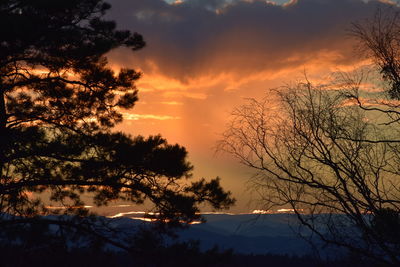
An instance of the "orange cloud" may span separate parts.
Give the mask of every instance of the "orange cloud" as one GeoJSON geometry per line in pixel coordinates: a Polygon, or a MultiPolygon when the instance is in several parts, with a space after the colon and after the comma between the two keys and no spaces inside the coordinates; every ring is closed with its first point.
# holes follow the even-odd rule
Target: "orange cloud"
{"type": "Polygon", "coordinates": [[[172,101],[165,101],[161,102],[162,104],[169,105],[183,105],[183,103],[182,102],[172,101]]]}
{"type": "Polygon", "coordinates": [[[165,115],[161,115],[145,114],[139,114],[127,113],[123,113],[123,115],[124,119],[129,121],[130,120],[162,120],[160,121],[169,120],[178,120],[182,118],[178,117],[165,115]]]}
{"type": "MultiPolygon", "coordinates": [[[[204,0],[200,1],[190,0],[183,1],[178,4],[169,4],[161,0],[134,0],[130,1],[113,0],[114,15],[120,27],[140,32],[148,43],[147,47],[133,55],[122,50],[116,51],[111,56],[112,61],[119,65],[129,65],[142,69],[144,73],[152,78],[159,75],[169,78],[168,82],[160,80],[159,86],[182,88],[183,84],[194,83],[204,78],[213,77],[210,81],[215,81],[215,77],[224,77],[233,74],[235,78],[240,76],[244,77],[269,70],[273,72],[296,66],[304,66],[311,60],[325,61],[327,59],[319,56],[331,52],[329,59],[333,64],[351,64],[359,60],[354,55],[354,43],[347,34],[350,23],[372,16],[378,4],[387,5],[379,1],[345,0],[326,1],[312,0],[290,1],[283,5],[276,5],[264,0],[243,1],[245,0],[226,1],[204,0]]],[[[145,91],[150,86],[143,86],[145,91]]]]}

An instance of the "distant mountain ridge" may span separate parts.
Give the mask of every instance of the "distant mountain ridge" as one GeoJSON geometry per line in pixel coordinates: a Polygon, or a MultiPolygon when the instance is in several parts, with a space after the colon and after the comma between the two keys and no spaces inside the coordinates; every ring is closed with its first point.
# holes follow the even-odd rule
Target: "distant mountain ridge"
{"type": "MultiPolygon", "coordinates": [[[[311,233],[299,225],[296,215],[280,213],[278,214],[233,214],[207,213],[202,215],[206,219],[205,223],[191,225],[188,229],[180,230],[177,233],[179,237],[176,241],[200,240],[200,247],[204,250],[210,249],[216,245],[221,249],[233,249],[234,252],[245,254],[271,254],[301,256],[308,255],[315,253],[315,245],[320,249],[318,252],[323,255],[331,257],[340,252],[330,249],[324,249],[322,242],[314,238],[311,238],[314,244],[312,246],[309,241],[301,237],[299,233],[306,237],[310,237],[311,233]]],[[[140,219],[136,218],[137,214],[128,214],[126,218],[122,216],[123,228],[129,227],[129,225],[137,225],[140,219]],[[127,217],[133,217],[128,219],[127,217]]]]}
{"type": "MultiPolygon", "coordinates": [[[[300,225],[296,215],[288,213],[268,214],[239,214],[207,213],[202,215],[207,222],[190,225],[190,227],[176,230],[177,239],[168,239],[167,243],[172,243],[188,241],[199,241],[200,249],[204,251],[211,249],[216,246],[221,250],[225,250],[232,249],[235,253],[244,254],[271,254],[280,255],[303,256],[315,254],[317,252],[319,255],[332,258],[344,252],[331,247],[325,247],[321,241],[316,238],[312,238],[311,232],[300,225]],[[312,244],[308,241],[313,240],[312,244]]],[[[151,223],[143,220],[144,212],[131,212],[122,212],[112,216],[99,216],[99,227],[105,222],[112,229],[111,232],[103,232],[106,236],[109,234],[114,235],[113,239],[121,240],[122,242],[126,242],[126,237],[129,236],[133,237],[143,226],[146,230],[151,223]],[[120,233],[115,236],[114,233],[120,233]]],[[[86,245],[79,240],[69,240],[68,247],[80,247],[86,245]]],[[[45,218],[56,220],[69,217],[57,216],[46,216],[45,218]]],[[[122,249],[109,244],[105,247],[113,251],[122,249]]],[[[51,228],[55,231],[57,227],[51,228]]]]}

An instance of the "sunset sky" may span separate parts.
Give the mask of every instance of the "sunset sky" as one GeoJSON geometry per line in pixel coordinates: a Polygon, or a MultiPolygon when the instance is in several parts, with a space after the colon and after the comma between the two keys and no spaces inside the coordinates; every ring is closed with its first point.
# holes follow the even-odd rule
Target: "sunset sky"
{"type": "Polygon", "coordinates": [[[189,150],[189,159],[195,167],[194,177],[221,177],[223,186],[232,192],[238,201],[232,212],[243,212],[257,208],[256,202],[249,205],[249,200],[258,198],[245,189],[251,172],[242,167],[228,155],[215,154],[216,143],[227,124],[232,110],[239,105],[244,103],[246,98],[259,98],[264,96],[269,90],[301,79],[305,71],[310,79],[320,82],[333,71],[352,69],[362,64],[363,60],[348,32],[352,22],[360,22],[364,19],[373,16],[378,4],[386,6],[392,5],[389,1],[335,0],[294,0],[290,1],[240,0],[109,0],[113,7],[108,16],[117,22],[119,28],[138,32],[143,35],[147,43],[145,48],[134,53],[120,48],[109,55],[110,64],[115,67],[130,67],[143,71],[143,76],[137,84],[140,99],[135,108],[126,112],[124,123],[117,128],[133,135],[160,134],[168,139],[170,143],[179,143],[189,150]]]}

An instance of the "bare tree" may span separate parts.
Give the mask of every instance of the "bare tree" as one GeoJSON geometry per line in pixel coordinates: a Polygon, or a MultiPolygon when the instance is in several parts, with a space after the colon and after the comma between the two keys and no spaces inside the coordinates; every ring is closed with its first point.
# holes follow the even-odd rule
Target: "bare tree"
{"type": "Polygon", "coordinates": [[[256,170],[256,174],[251,180],[262,197],[267,209],[276,206],[288,206],[292,208],[303,226],[308,228],[322,240],[381,262],[392,264],[400,264],[400,74],[400,16],[394,7],[392,9],[378,10],[373,18],[353,25],[351,33],[359,42],[360,51],[378,67],[378,75],[365,75],[365,71],[359,75],[342,73],[324,85],[315,85],[306,80],[274,91],[274,96],[259,101],[252,99],[234,111],[231,122],[219,145],[219,149],[232,154],[243,164],[256,170]]]}
{"type": "Polygon", "coordinates": [[[387,84],[386,92],[390,98],[396,99],[400,99],[400,14],[394,6],[390,8],[382,9],[378,9],[375,13],[374,17],[358,23],[354,23],[350,31],[350,32],[359,42],[360,51],[375,63],[387,84]]]}
{"type": "Polygon", "coordinates": [[[256,170],[257,174],[253,179],[254,185],[261,193],[264,202],[270,208],[274,206],[290,206],[298,216],[301,223],[326,242],[344,247],[381,261],[398,263],[400,255],[399,251],[400,239],[398,214],[400,210],[400,172],[399,168],[400,156],[400,137],[394,125],[381,122],[384,108],[361,103],[361,98],[354,98],[360,90],[361,82],[347,81],[347,84],[337,84],[337,87],[329,86],[315,86],[308,82],[298,84],[275,91],[277,99],[257,101],[253,100],[234,111],[231,123],[219,147],[237,157],[241,163],[256,170]],[[387,233],[388,227],[390,227],[391,239],[387,239],[387,233]],[[392,215],[396,218],[389,223],[386,219],[392,215]],[[344,86],[349,90],[338,89],[344,86]]]}

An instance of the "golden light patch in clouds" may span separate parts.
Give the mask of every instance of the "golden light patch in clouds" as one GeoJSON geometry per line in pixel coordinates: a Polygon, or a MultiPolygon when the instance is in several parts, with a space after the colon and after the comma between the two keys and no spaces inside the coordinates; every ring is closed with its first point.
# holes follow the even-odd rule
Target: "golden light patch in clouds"
{"type": "Polygon", "coordinates": [[[277,3],[273,1],[269,1],[267,0],[266,3],[272,5],[277,5],[277,3]]]}
{"type": "Polygon", "coordinates": [[[378,1],[385,4],[394,5],[398,5],[398,3],[396,1],[392,0],[380,0],[378,1]]]}
{"type": "MultiPolygon", "coordinates": [[[[356,99],[350,99],[343,102],[342,102],[341,106],[343,107],[352,106],[357,106],[361,105],[368,108],[377,107],[384,109],[392,108],[396,108],[400,107],[400,101],[396,100],[391,100],[380,98],[381,99],[363,97],[359,97],[356,101],[356,99]]],[[[367,122],[370,119],[366,118],[367,122]]]]}
{"type": "Polygon", "coordinates": [[[130,121],[135,120],[133,121],[140,120],[158,120],[162,121],[169,120],[180,120],[181,118],[177,116],[162,115],[146,114],[137,114],[127,113],[123,113],[123,115],[124,119],[130,121]]]}
{"type": "MultiPolygon", "coordinates": [[[[276,70],[267,69],[263,71],[255,71],[251,74],[243,76],[237,73],[230,72],[218,73],[214,75],[201,76],[194,78],[188,79],[184,82],[171,78],[160,73],[154,74],[147,74],[136,84],[142,94],[143,93],[157,92],[163,97],[176,99],[183,98],[190,98],[202,100],[205,100],[210,92],[210,88],[216,87],[223,88],[224,91],[239,90],[244,85],[256,81],[266,81],[284,78],[288,72],[299,72],[305,67],[301,66],[294,66],[276,70]]],[[[182,105],[183,103],[174,99],[173,101],[162,101],[161,104],[174,105],[182,105]]],[[[311,62],[308,66],[312,66],[311,62]]]]}
{"type": "Polygon", "coordinates": [[[176,91],[185,90],[186,86],[180,81],[166,76],[158,75],[152,75],[146,74],[137,82],[137,86],[141,89],[142,92],[161,91],[168,91],[172,90],[176,91]]]}
{"type": "Polygon", "coordinates": [[[297,4],[298,2],[298,0],[289,0],[288,2],[283,4],[282,6],[285,7],[289,7],[297,4]]]}
{"type": "MultiPolygon", "coordinates": [[[[326,73],[338,70],[356,64],[360,63],[356,60],[350,60],[346,57],[350,54],[336,49],[320,48],[310,53],[305,53],[302,51],[289,53],[278,60],[275,67],[274,62],[266,64],[262,63],[252,63],[249,65],[244,64],[243,72],[236,69],[226,68],[226,65],[241,65],[240,62],[258,61],[265,62],[264,58],[256,55],[248,56],[249,55],[239,53],[235,54],[222,52],[206,64],[202,64],[202,68],[194,75],[179,78],[171,75],[166,71],[156,61],[148,60],[142,65],[143,69],[143,75],[137,84],[140,92],[145,94],[151,92],[157,92],[162,97],[167,99],[160,102],[182,102],[176,99],[188,98],[206,100],[210,94],[210,88],[217,87],[222,88],[226,91],[234,90],[238,90],[247,84],[254,82],[266,82],[279,79],[288,80],[288,73],[296,73],[300,74],[304,72],[326,73]]],[[[113,54],[119,58],[124,54],[120,51],[113,54]]],[[[349,44],[350,50],[352,46],[352,41],[346,40],[349,44]]],[[[117,68],[119,60],[113,61],[117,68]]],[[[177,67],[172,64],[171,69],[177,67]]]]}
{"type": "Polygon", "coordinates": [[[176,106],[183,105],[183,104],[182,102],[172,101],[164,101],[160,103],[166,105],[171,105],[176,106]]]}
{"type": "Polygon", "coordinates": [[[169,76],[160,71],[159,67],[152,63],[150,68],[147,64],[147,71],[139,81],[138,84],[144,92],[151,91],[185,91],[188,87],[197,88],[205,88],[217,85],[224,81],[232,80],[231,74],[225,71],[212,73],[212,74],[205,75],[201,72],[200,74],[195,76],[182,79],[176,79],[169,76]]]}

